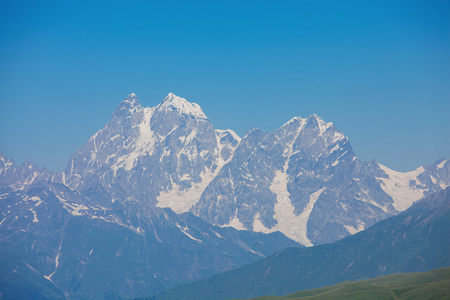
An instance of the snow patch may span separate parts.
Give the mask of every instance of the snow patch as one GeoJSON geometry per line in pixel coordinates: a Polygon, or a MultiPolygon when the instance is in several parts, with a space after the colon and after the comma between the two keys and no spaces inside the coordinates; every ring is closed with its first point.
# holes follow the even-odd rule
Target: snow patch
{"type": "MultiPolygon", "coordinates": [[[[133,151],[129,154],[118,158],[115,164],[110,167],[116,172],[121,167],[128,171],[132,169],[135,165],[139,157],[148,153],[150,155],[153,153],[154,147],[157,140],[156,136],[150,127],[150,121],[153,114],[153,108],[145,108],[143,111],[143,118],[140,124],[133,126],[139,128],[139,135],[136,141],[133,145],[134,147],[133,151]]],[[[114,154],[109,156],[106,160],[107,163],[111,158],[115,156],[114,154]]]]}
{"type": "MultiPolygon", "coordinates": [[[[219,238],[223,239],[225,238],[218,233],[214,231],[212,232],[219,238]]],[[[1,222],[0,224],[1,226],[1,222]]]]}
{"type": "Polygon", "coordinates": [[[253,224],[253,231],[258,232],[269,233],[274,231],[266,227],[265,226],[260,219],[260,213],[258,212],[255,216],[253,224]]]}
{"type": "Polygon", "coordinates": [[[305,246],[313,246],[313,245],[307,236],[307,224],[309,217],[316,202],[321,194],[326,188],[323,188],[311,194],[308,203],[304,209],[299,215],[295,215],[294,208],[290,199],[290,194],[287,188],[288,180],[288,176],[284,171],[278,170],[275,175],[275,177],[269,189],[277,195],[277,201],[274,209],[275,213],[274,218],[278,223],[271,229],[266,228],[259,219],[259,214],[257,214],[254,220],[253,229],[255,231],[259,231],[267,233],[276,231],[280,231],[290,238],[300,243],[305,246]]]}
{"type": "Polygon", "coordinates": [[[182,181],[191,180],[191,178],[190,174],[183,174],[183,176],[179,179],[182,181]]]}
{"type": "MultiPolygon", "coordinates": [[[[290,194],[287,188],[287,185],[289,180],[286,171],[288,169],[290,157],[293,155],[293,145],[305,125],[307,120],[299,118],[295,118],[290,121],[297,120],[301,122],[296,134],[291,141],[290,144],[283,155],[287,157],[283,170],[277,170],[277,171],[269,189],[276,194],[276,201],[274,209],[274,219],[277,220],[277,224],[270,229],[266,228],[261,222],[259,213],[255,216],[253,224],[253,230],[267,233],[275,231],[280,231],[290,238],[300,243],[305,246],[313,246],[313,245],[307,236],[307,223],[314,206],[320,195],[326,188],[323,188],[311,194],[309,201],[305,208],[299,215],[295,215],[294,210],[295,210],[290,198],[290,194]]],[[[318,120],[322,130],[327,130],[333,123],[324,123],[319,117],[318,120]]]]}
{"type": "Polygon", "coordinates": [[[443,168],[445,164],[447,161],[448,160],[445,160],[443,161],[435,167],[437,167],[437,169],[439,169],[443,168]]]}
{"type": "MultiPolygon", "coordinates": [[[[202,172],[200,176],[201,176],[202,181],[198,183],[192,182],[191,187],[185,190],[182,190],[179,185],[178,185],[172,181],[172,189],[166,192],[161,193],[157,198],[158,204],[155,206],[163,208],[167,207],[171,208],[174,212],[178,214],[186,212],[199,201],[201,196],[203,192],[209,184],[214,178],[217,173],[219,168],[214,173],[208,172],[202,172]]],[[[180,180],[187,180],[188,177],[183,176],[180,180]]]]}
{"type": "Polygon", "coordinates": [[[197,241],[201,243],[203,242],[203,241],[194,237],[186,231],[189,229],[186,227],[184,228],[182,227],[178,224],[175,225],[181,230],[179,231],[181,231],[191,239],[195,241],[197,241]]]}
{"type": "Polygon", "coordinates": [[[55,194],[55,195],[63,205],[63,206],[66,210],[67,211],[74,216],[81,216],[84,215],[80,212],[83,210],[88,210],[88,206],[87,208],[85,205],[73,203],[70,203],[65,199],[55,194]]]}
{"type": "Polygon", "coordinates": [[[58,251],[58,252],[55,259],[55,268],[53,272],[49,275],[48,276],[44,276],[46,279],[52,282],[51,278],[57,270],[59,263],[59,259],[61,255],[61,246],[63,245],[60,245],[58,251]]]}
{"type": "Polygon", "coordinates": [[[38,223],[39,220],[37,219],[37,215],[35,211],[34,210],[30,208],[29,210],[33,213],[33,221],[34,223],[38,223]]]}
{"type": "Polygon", "coordinates": [[[236,140],[239,142],[241,141],[241,139],[233,130],[229,129],[224,130],[218,129],[216,129],[215,132],[217,137],[221,138],[228,133],[229,134],[236,140]]]}
{"type": "Polygon", "coordinates": [[[35,208],[36,207],[43,203],[43,201],[39,198],[41,197],[35,196],[30,197],[32,198],[28,198],[31,200],[38,203],[35,204],[35,208]]]}
{"type": "Polygon", "coordinates": [[[245,226],[243,225],[237,217],[237,210],[236,212],[236,216],[235,214],[234,218],[227,224],[220,227],[232,227],[238,230],[246,230],[245,226]]]}
{"type": "Polygon", "coordinates": [[[420,167],[412,171],[403,173],[392,170],[387,167],[383,165],[379,164],[380,168],[388,175],[388,178],[381,178],[383,177],[376,178],[380,181],[380,185],[384,192],[391,196],[394,201],[393,205],[397,211],[403,211],[410,207],[414,202],[424,197],[424,189],[419,189],[411,187],[410,184],[411,181],[416,181],[418,176],[425,171],[423,167],[420,167]]]}
{"type": "Polygon", "coordinates": [[[248,250],[253,253],[259,256],[264,257],[266,257],[264,255],[256,251],[255,251],[249,247],[248,250]]]}
{"type": "Polygon", "coordinates": [[[359,222],[358,221],[358,225],[356,229],[355,227],[348,225],[343,225],[348,232],[352,235],[363,230],[364,230],[364,224],[363,224],[359,222]]]}
{"type": "Polygon", "coordinates": [[[336,144],[333,148],[327,151],[329,155],[330,154],[333,153],[335,151],[339,150],[341,148],[339,144],[336,144]]]}
{"type": "Polygon", "coordinates": [[[334,134],[333,139],[331,142],[331,144],[333,144],[337,142],[338,141],[342,140],[346,138],[345,135],[338,131],[337,130],[334,134]]]}

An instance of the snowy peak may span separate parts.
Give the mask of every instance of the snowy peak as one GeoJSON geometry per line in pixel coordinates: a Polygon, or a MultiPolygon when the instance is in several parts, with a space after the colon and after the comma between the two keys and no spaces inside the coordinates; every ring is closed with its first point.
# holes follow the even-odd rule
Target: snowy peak
{"type": "Polygon", "coordinates": [[[376,177],[381,183],[381,188],[390,196],[391,196],[394,202],[393,205],[398,211],[402,211],[406,209],[411,206],[413,202],[423,198],[424,194],[424,190],[420,188],[415,187],[418,180],[418,176],[424,172],[424,168],[420,167],[416,169],[409,172],[398,172],[391,169],[383,165],[378,163],[378,165],[383,172],[384,172],[383,177],[376,177]]]}
{"type": "Polygon", "coordinates": [[[125,99],[121,101],[114,111],[113,115],[120,116],[127,116],[133,114],[134,112],[142,110],[142,107],[135,93],[130,93],[125,99]]]}
{"type": "Polygon", "coordinates": [[[39,170],[37,166],[28,158],[20,165],[19,169],[26,170],[39,170]]]}
{"type": "Polygon", "coordinates": [[[173,94],[174,93],[169,93],[164,99],[156,108],[157,110],[162,111],[170,111],[175,112],[182,115],[186,115],[201,119],[207,119],[206,115],[203,112],[201,108],[198,104],[189,102],[184,98],[179,97],[173,94]]]}
{"type": "Polygon", "coordinates": [[[121,103],[121,104],[126,105],[130,107],[140,106],[140,103],[136,94],[134,93],[130,93],[121,103]]]}
{"type": "Polygon", "coordinates": [[[304,127],[309,128],[311,128],[320,132],[318,133],[323,133],[328,130],[328,129],[333,127],[334,124],[331,122],[326,122],[320,117],[316,114],[311,115],[305,119],[300,117],[294,117],[283,125],[281,128],[285,128],[289,126],[300,126],[302,130],[304,127]]]}
{"type": "Polygon", "coordinates": [[[224,130],[216,129],[215,132],[216,134],[219,139],[226,139],[232,141],[237,141],[238,144],[241,140],[241,139],[233,130],[229,129],[224,130]]]}
{"type": "Polygon", "coordinates": [[[300,117],[294,117],[291,119],[283,125],[281,126],[284,127],[297,123],[301,123],[305,120],[300,117]]]}
{"type": "Polygon", "coordinates": [[[45,168],[45,166],[41,169],[34,164],[31,160],[27,158],[20,166],[17,166],[13,160],[7,157],[2,153],[0,153],[0,187],[9,187],[13,189],[21,190],[37,183],[42,182],[52,181],[58,183],[63,182],[63,177],[62,173],[55,173],[51,172],[45,168]]]}
{"type": "Polygon", "coordinates": [[[274,132],[278,137],[284,139],[284,141],[290,143],[293,152],[300,151],[306,151],[314,156],[310,151],[316,152],[316,155],[320,155],[330,147],[337,151],[335,147],[337,143],[341,144],[347,140],[344,134],[335,128],[333,122],[327,122],[315,114],[313,114],[306,118],[294,117],[277,130],[274,132]]]}
{"type": "Polygon", "coordinates": [[[130,93],[132,94],[129,94],[125,100],[132,101],[136,100],[138,99],[136,94],[134,93],[130,93]]]}
{"type": "Polygon", "coordinates": [[[374,168],[378,167],[383,172],[377,172],[376,177],[385,193],[392,197],[394,206],[398,211],[402,211],[408,208],[416,201],[434,192],[447,188],[450,184],[450,178],[449,174],[450,166],[447,159],[439,159],[435,164],[422,166],[414,170],[407,172],[401,172],[395,171],[379,163],[374,168]]]}
{"type": "Polygon", "coordinates": [[[326,122],[316,114],[313,114],[307,118],[307,126],[312,126],[318,128],[321,133],[325,132],[327,129],[333,126],[333,123],[331,122],[326,122]]]}

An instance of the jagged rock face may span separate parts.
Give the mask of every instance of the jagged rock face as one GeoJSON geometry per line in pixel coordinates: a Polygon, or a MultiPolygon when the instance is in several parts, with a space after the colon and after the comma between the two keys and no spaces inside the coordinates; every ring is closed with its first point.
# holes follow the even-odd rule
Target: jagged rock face
{"type": "Polygon", "coordinates": [[[414,202],[429,194],[442,189],[450,185],[449,177],[450,163],[446,160],[439,160],[433,165],[421,167],[408,173],[396,172],[373,161],[369,163],[359,161],[355,155],[347,137],[337,130],[332,123],[327,123],[315,114],[305,119],[294,118],[275,131],[265,134],[255,128],[245,136],[234,153],[233,159],[223,167],[215,178],[204,191],[200,200],[190,211],[213,224],[263,232],[281,231],[289,237],[307,246],[333,242],[369,227],[379,220],[386,218],[406,209],[414,202]]]}
{"type": "Polygon", "coordinates": [[[8,158],[0,151],[0,188],[8,188],[12,190],[23,189],[36,183],[50,181],[60,183],[64,181],[64,173],[58,172],[59,173],[54,173],[46,169],[47,168],[40,169],[33,163],[28,159],[19,166],[17,166],[13,160],[8,158]]]}
{"type": "Polygon", "coordinates": [[[388,168],[380,164],[376,164],[379,168],[375,170],[376,177],[384,191],[394,199],[394,206],[398,211],[402,211],[408,208],[413,202],[440,190],[444,189],[450,185],[450,164],[449,160],[440,159],[431,165],[422,166],[409,172],[397,172],[388,168]]]}
{"type": "Polygon", "coordinates": [[[232,226],[237,228],[265,232],[280,231],[305,245],[319,244],[333,241],[360,230],[383,218],[393,215],[396,211],[392,205],[392,199],[381,190],[374,177],[367,169],[368,165],[361,162],[355,157],[347,138],[330,123],[326,123],[317,116],[313,115],[307,119],[295,118],[272,133],[264,134],[258,130],[253,130],[245,136],[237,149],[233,158],[220,172],[204,192],[200,201],[192,210],[195,214],[214,224],[232,226]]]}
{"type": "Polygon", "coordinates": [[[369,163],[359,161],[355,156],[348,139],[333,126],[314,115],[307,118],[295,118],[269,134],[253,128],[242,140],[231,130],[215,130],[198,105],[170,93],[157,107],[143,108],[135,95],[131,94],[117,106],[109,122],[72,156],[64,173],[53,173],[26,160],[20,167],[0,153],[0,248],[2,255],[1,279],[40,274],[40,279],[52,282],[69,296],[102,298],[109,289],[124,298],[150,294],[171,285],[226,270],[251,261],[287,246],[299,245],[277,231],[307,246],[331,242],[364,229],[377,221],[402,211],[424,196],[450,185],[450,163],[445,159],[406,173],[396,172],[373,161],[369,163]],[[103,275],[98,272],[105,269],[116,275],[97,281],[103,275]],[[202,253],[214,253],[211,258],[202,253]]]}
{"type": "Polygon", "coordinates": [[[0,186],[2,187],[6,187],[11,185],[14,184],[19,181],[18,176],[18,174],[16,174],[16,166],[13,160],[7,158],[4,154],[0,152],[0,186]]]}
{"type": "Polygon", "coordinates": [[[68,183],[71,188],[87,193],[93,196],[104,198],[106,202],[112,202],[130,197],[162,207],[170,207],[178,213],[187,211],[197,201],[202,191],[222,166],[231,156],[238,142],[231,133],[225,138],[221,132],[221,139],[198,105],[187,101],[172,94],[168,95],[161,104],[153,108],[143,108],[134,93],[122,101],[105,127],[94,135],[71,159],[66,170],[68,183]]]}
{"type": "Polygon", "coordinates": [[[199,106],[170,93],[157,107],[142,107],[135,94],[131,94],[117,106],[109,122],[72,156],[64,174],[54,174],[31,166],[29,162],[18,168],[4,157],[0,163],[4,165],[0,176],[5,187],[16,181],[16,188],[42,181],[61,182],[103,207],[111,207],[118,201],[127,207],[132,204],[147,208],[150,213],[154,207],[168,207],[177,213],[190,211],[211,224],[261,232],[279,231],[307,246],[331,242],[369,227],[377,221],[402,211],[424,196],[450,185],[449,173],[450,163],[446,160],[440,160],[433,165],[421,167],[408,173],[396,172],[374,161],[368,163],[359,161],[354,154],[349,140],[331,124],[324,121],[316,115],[305,118],[294,118],[275,131],[266,134],[255,128],[242,139],[230,130],[215,130],[199,106]]]}

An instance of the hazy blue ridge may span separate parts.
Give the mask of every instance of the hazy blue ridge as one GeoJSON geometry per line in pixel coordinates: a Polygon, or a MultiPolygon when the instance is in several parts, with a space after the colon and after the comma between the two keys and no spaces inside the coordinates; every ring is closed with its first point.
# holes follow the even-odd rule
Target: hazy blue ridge
{"type": "Polygon", "coordinates": [[[108,299],[112,297],[125,298],[147,295],[180,283],[202,278],[255,261],[259,258],[293,245],[300,245],[279,233],[268,234],[239,231],[233,228],[222,228],[211,225],[189,213],[177,215],[169,209],[153,208],[144,210],[129,203],[126,208],[118,202],[114,209],[106,211],[99,210],[97,206],[88,206],[89,200],[61,184],[41,183],[26,191],[8,192],[8,189],[0,189],[3,198],[0,204],[1,211],[14,210],[13,217],[3,219],[0,235],[0,280],[3,294],[6,299],[33,294],[51,295],[50,298],[60,296],[62,290],[70,299],[101,298],[108,299]],[[133,220],[127,223],[105,221],[111,213],[118,218],[133,220]],[[81,208],[85,215],[78,215],[77,208],[81,208]]]}
{"type": "Polygon", "coordinates": [[[364,231],[334,243],[307,248],[289,248],[252,264],[196,282],[172,288],[147,299],[160,300],[176,299],[189,300],[247,298],[268,295],[285,295],[300,290],[317,288],[348,280],[356,280],[372,278],[399,272],[422,272],[450,265],[450,241],[449,237],[450,225],[450,187],[420,201],[401,214],[381,221],[364,231]]]}

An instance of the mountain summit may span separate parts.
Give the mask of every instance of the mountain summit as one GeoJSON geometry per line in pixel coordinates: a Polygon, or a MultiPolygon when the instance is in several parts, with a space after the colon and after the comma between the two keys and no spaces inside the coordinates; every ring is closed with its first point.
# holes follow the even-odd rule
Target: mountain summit
{"type": "Polygon", "coordinates": [[[193,117],[203,119],[207,119],[206,115],[203,112],[201,108],[198,104],[189,102],[184,98],[179,97],[173,94],[174,93],[169,93],[164,99],[156,108],[156,110],[167,110],[175,112],[180,114],[189,115],[193,117]]]}
{"type": "Polygon", "coordinates": [[[142,108],[137,96],[134,93],[130,93],[124,100],[122,100],[116,108],[113,114],[114,115],[120,116],[133,114],[136,110],[140,110],[142,108]]]}
{"type": "Polygon", "coordinates": [[[230,160],[237,145],[237,135],[229,129],[229,138],[223,138],[223,132],[215,130],[199,106],[173,94],[169,93],[157,107],[142,107],[133,93],[120,103],[110,121],[81,148],[72,157],[66,170],[69,186],[81,192],[95,192],[89,196],[111,202],[132,197],[143,203],[155,204],[161,207],[171,207],[176,213],[186,212],[198,201],[203,191],[224,164],[230,160]]]}

